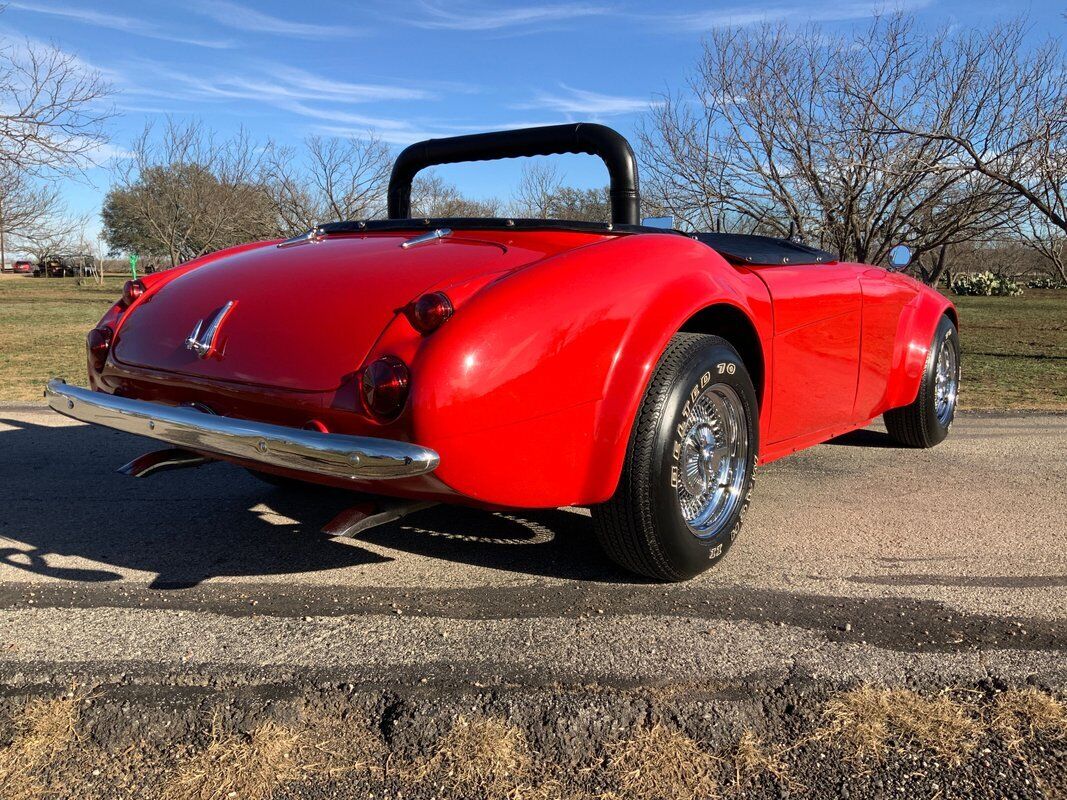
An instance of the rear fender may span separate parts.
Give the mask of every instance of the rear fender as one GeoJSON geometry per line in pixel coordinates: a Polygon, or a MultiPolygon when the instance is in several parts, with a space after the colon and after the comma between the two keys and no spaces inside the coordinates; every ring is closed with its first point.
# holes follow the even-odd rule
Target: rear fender
{"type": "Polygon", "coordinates": [[[924,286],[913,300],[906,305],[901,315],[897,333],[892,368],[886,391],[885,410],[910,405],[917,397],[927,357],[938,325],[942,316],[947,314],[958,326],[958,318],[956,310],[952,303],[938,292],[924,286]]]}
{"type": "Polygon", "coordinates": [[[766,299],[766,291],[756,279],[730,266],[708,247],[684,237],[654,234],[619,237],[563,253],[522,269],[485,287],[423,344],[412,366],[412,439],[438,451],[442,459],[436,475],[456,491],[483,503],[507,506],[544,507],[602,502],[612,495],[619,478],[633,418],[650,375],[672,335],[702,309],[719,302],[735,306],[752,318],[751,303],[766,299]]]}

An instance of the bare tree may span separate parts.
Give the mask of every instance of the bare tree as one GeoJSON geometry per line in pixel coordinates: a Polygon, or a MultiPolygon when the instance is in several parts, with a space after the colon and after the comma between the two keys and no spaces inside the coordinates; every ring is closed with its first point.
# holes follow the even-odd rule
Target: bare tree
{"type": "Polygon", "coordinates": [[[8,41],[0,45],[0,169],[40,174],[77,170],[87,163],[95,150],[107,140],[103,124],[114,114],[105,101],[111,89],[96,71],[88,68],[74,56],[53,47],[30,42],[18,43],[8,41]]]}
{"type": "Polygon", "coordinates": [[[562,186],[562,179],[557,168],[551,163],[537,161],[524,165],[520,182],[512,201],[515,216],[534,218],[549,218],[551,206],[554,198],[562,186]]]}
{"type": "Polygon", "coordinates": [[[12,169],[0,170],[0,264],[6,263],[7,252],[32,239],[38,230],[47,228],[54,219],[65,217],[66,213],[59,190],[54,183],[32,180],[27,173],[12,169]]]}
{"type": "Polygon", "coordinates": [[[1011,230],[1020,244],[1040,256],[1043,267],[1040,271],[1045,272],[1062,283],[1067,283],[1067,233],[1057,226],[1034,204],[1027,204],[1012,221],[1011,230]]]}
{"type": "Polygon", "coordinates": [[[879,135],[908,136],[945,152],[944,161],[954,169],[991,181],[1022,199],[1029,207],[1021,217],[1013,217],[1015,231],[1049,259],[1064,280],[1063,239],[1067,234],[1067,85],[1064,80],[1067,62],[1058,40],[1051,39],[1035,49],[1027,45],[1028,26],[1023,19],[1015,19],[986,30],[970,30],[933,39],[915,71],[912,103],[894,103],[861,85],[851,87],[851,95],[871,106],[879,116],[865,121],[864,130],[879,135]]]}
{"type": "Polygon", "coordinates": [[[417,176],[412,185],[412,212],[414,216],[431,217],[493,217],[500,214],[502,205],[499,200],[492,198],[479,201],[464,197],[455,186],[447,182],[437,172],[429,171],[417,176]]]}
{"type": "Polygon", "coordinates": [[[39,264],[50,256],[74,253],[78,251],[88,219],[84,216],[73,216],[65,214],[54,214],[29,230],[20,239],[19,245],[20,249],[33,257],[35,261],[39,264]]]}
{"type": "Polygon", "coordinates": [[[112,249],[164,256],[172,265],[218,249],[250,240],[275,237],[279,233],[275,206],[262,180],[262,153],[243,131],[231,138],[222,140],[198,122],[180,125],[169,119],[159,137],[149,125],[131,147],[133,156],[116,165],[113,185],[106,198],[102,212],[106,238],[112,249]]]}
{"type": "MultiPolygon", "coordinates": [[[[871,123],[882,115],[878,107],[907,105],[914,94],[914,80],[929,42],[906,16],[882,17],[852,37],[835,35],[815,26],[796,31],[782,24],[713,32],[686,91],[668,97],[654,109],[639,136],[646,174],[645,188],[655,203],[692,228],[799,236],[851,260],[882,262],[893,245],[906,240],[924,258],[1001,224],[1007,212],[1003,187],[984,177],[967,180],[960,171],[945,166],[954,149],[940,141],[885,131],[871,123]]],[[[936,281],[935,268],[923,277],[936,281]]]]}
{"type": "Polygon", "coordinates": [[[362,139],[351,139],[308,137],[300,149],[269,144],[263,166],[263,179],[276,208],[282,232],[289,235],[301,232],[325,221],[371,218],[384,208],[385,193],[391,162],[389,150],[378,138],[370,135],[362,139]]]}

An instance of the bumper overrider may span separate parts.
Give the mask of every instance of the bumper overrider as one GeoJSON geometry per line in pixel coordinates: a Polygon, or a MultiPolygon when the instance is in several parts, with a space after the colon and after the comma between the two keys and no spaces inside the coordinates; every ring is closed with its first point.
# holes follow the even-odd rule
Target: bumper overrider
{"type": "Polygon", "coordinates": [[[50,407],[63,415],[85,422],[155,439],[196,452],[260,463],[290,470],[356,481],[403,478],[427,474],[439,465],[439,456],[435,451],[415,444],[384,439],[321,432],[214,415],[189,407],[168,405],[125,398],[70,385],[60,380],[51,380],[46,387],[45,396],[50,407]]]}

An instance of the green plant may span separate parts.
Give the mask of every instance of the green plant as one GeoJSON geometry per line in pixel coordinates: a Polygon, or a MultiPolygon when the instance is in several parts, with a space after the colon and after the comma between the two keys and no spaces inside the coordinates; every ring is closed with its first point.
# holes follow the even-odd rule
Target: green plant
{"type": "Polygon", "coordinates": [[[1013,279],[997,275],[989,271],[975,273],[954,275],[950,283],[950,290],[956,295],[981,296],[1017,296],[1023,294],[1023,291],[1013,279]]]}
{"type": "Polygon", "coordinates": [[[1041,276],[1043,277],[1031,278],[1026,283],[1026,287],[1033,289],[1060,289],[1067,288],[1067,285],[1060,279],[1049,276],[1041,276]]]}

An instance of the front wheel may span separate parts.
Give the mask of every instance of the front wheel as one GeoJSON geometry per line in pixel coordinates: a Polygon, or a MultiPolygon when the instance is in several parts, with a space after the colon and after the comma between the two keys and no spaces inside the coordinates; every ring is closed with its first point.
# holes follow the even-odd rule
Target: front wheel
{"type": "Polygon", "coordinates": [[[628,570],[660,581],[682,581],[693,577],[720,561],[737,535],[749,501],[758,452],[757,400],[752,382],[738,352],[725,340],[716,336],[684,333],[674,336],[656,368],[635,419],[619,484],[612,499],[592,509],[595,531],[608,556],[628,570]]]}
{"type": "Polygon", "coordinates": [[[956,409],[960,376],[960,349],[957,329],[949,317],[943,316],[940,321],[929,350],[917,398],[911,405],[885,412],[883,418],[888,432],[893,439],[907,447],[930,448],[944,440],[953,421],[956,409]]]}

